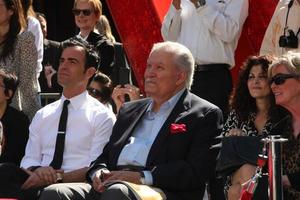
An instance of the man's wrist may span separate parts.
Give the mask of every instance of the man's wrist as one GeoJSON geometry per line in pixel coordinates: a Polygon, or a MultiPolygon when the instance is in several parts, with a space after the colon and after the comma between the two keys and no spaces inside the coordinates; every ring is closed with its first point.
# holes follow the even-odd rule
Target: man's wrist
{"type": "Polygon", "coordinates": [[[143,171],[138,172],[140,173],[140,181],[139,179],[140,183],[144,185],[145,183],[145,175],[143,171]]]}
{"type": "Polygon", "coordinates": [[[152,185],[153,183],[153,178],[151,172],[152,171],[142,171],[143,174],[141,174],[141,177],[144,176],[142,180],[140,180],[141,184],[148,185],[152,185]]]}
{"type": "Polygon", "coordinates": [[[59,172],[56,172],[57,180],[56,178],[56,183],[62,183],[63,181],[63,173],[59,172]]]}
{"type": "Polygon", "coordinates": [[[37,169],[41,167],[42,166],[32,166],[27,169],[33,172],[37,169]]]}

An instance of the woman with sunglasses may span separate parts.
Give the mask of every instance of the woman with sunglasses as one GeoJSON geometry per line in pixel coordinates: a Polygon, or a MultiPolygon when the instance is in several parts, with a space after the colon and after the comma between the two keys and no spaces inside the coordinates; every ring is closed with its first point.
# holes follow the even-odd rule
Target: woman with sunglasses
{"type": "MultiPolygon", "coordinates": [[[[280,119],[282,115],[280,110],[277,107],[269,85],[267,74],[269,66],[271,63],[271,58],[264,56],[251,56],[246,61],[242,67],[237,85],[231,99],[231,111],[223,128],[222,135],[226,137],[231,136],[231,139],[240,140],[245,138],[238,138],[234,136],[249,136],[262,138],[265,137],[271,133],[275,127],[274,126],[280,119]]],[[[251,164],[243,160],[240,162],[246,164],[241,164],[230,170],[230,174],[227,178],[227,182],[225,186],[225,193],[227,193],[227,198],[231,200],[237,200],[241,198],[242,184],[246,183],[255,173],[256,168],[255,164],[256,160],[251,164]]],[[[257,151],[258,146],[253,145],[253,149],[239,149],[237,153],[241,155],[244,151],[250,154],[257,154],[258,150],[257,151]]],[[[263,193],[256,199],[266,199],[263,193]]],[[[222,148],[226,148],[224,144],[222,148]]]]}
{"type": "Polygon", "coordinates": [[[95,75],[87,88],[88,93],[92,96],[98,100],[111,110],[112,110],[111,99],[112,91],[113,87],[112,82],[110,78],[104,74],[100,72],[97,72],[95,75]]]}
{"type": "Polygon", "coordinates": [[[74,15],[76,25],[79,29],[79,34],[75,37],[80,37],[88,42],[95,47],[98,53],[100,58],[100,62],[98,70],[109,76],[111,75],[112,71],[112,67],[114,59],[114,47],[111,41],[104,35],[96,33],[95,28],[97,22],[102,14],[102,5],[100,0],[74,0],[74,6],[72,11],[74,15]]]}
{"type": "Polygon", "coordinates": [[[300,140],[299,136],[300,132],[300,53],[289,53],[285,55],[276,59],[270,68],[269,71],[270,80],[272,92],[273,92],[275,96],[276,104],[277,104],[287,109],[290,113],[290,118],[288,118],[288,125],[282,136],[288,139],[288,142],[283,143],[282,156],[282,163],[283,175],[282,180],[284,191],[284,200],[299,200],[300,198],[300,140]]]}

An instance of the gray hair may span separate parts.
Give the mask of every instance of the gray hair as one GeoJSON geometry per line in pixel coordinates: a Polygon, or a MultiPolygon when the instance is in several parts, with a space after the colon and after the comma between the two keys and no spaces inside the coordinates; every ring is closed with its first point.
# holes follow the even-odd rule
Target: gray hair
{"type": "Polygon", "coordinates": [[[275,68],[280,65],[284,65],[286,68],[291,74],[300,75],[300,53],[290,52],[288,52],[280,57],[276,58],[275,59],[269,68],[269,73],[268,71],[269,77],[271,76],[271,72],[273,68],[275,68]]]}
{"type": "Polygon", "coordinates": [[[193,56],[189,49],[183,45],[176,42],[172,42],[168,41],[166,42],[162,42],[154,44],[151,53],[158,50],[163,50],[168,53],[172,54],[174,59],[173,61],[175,65],[178,69],[186,72],[187,76],[187,78],[185,82],[185,87],[190,90],[193,82],[194,67],[195,63],[193,56]]]}

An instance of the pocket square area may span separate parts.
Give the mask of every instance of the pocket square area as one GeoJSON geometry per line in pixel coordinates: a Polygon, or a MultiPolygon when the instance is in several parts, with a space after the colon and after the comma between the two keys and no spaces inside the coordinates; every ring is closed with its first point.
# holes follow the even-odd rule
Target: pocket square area
{"type": "Polygon", "coordinates": [[[171,134],[175,134],[182,133],[186,132],[186,125],[184,124],[177,124],[173,123],[172,125],[171,123],[170,130],[171,134]]]}

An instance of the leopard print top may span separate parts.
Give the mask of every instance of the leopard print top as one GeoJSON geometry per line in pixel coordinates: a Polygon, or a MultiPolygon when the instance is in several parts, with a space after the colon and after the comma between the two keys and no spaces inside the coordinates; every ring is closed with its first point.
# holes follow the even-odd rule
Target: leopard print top
{"type": "MultiPolygon", "coordinates": [[[[40,108],[38,97],[38,90],[36,70],[37,62],[37,52],[34,41],[34,37],[32,33],[25,31],[19,34],[15,43],[13,54],[7,57],[5,61],[1,60],[0,63],[0,68],[12,73],[16,74],[19,80],[19,85],[17,90],[12,101],[12,106],[19,110],[21,110],[31,119],[32,119],[37,110],[40,108]]],[[[1,46],[0,51],[2,50],[3,46],[1,46]]]]}
{"type": "Polygon", "coordinates": [[[264,136],[268,135],[272,127],[272,123],[268,120],[265,125],[261,132],[258,132],[258,131],[255,126],[254,122],[255,120],[256,114],[254,113],[249,114],[249,117],[247,121],[240,122],[242,121],[240,120],[239,120],[235,110],[232,110],[229,115],[226,122],[223,127],[222,131],[222,135],[225,136],[231,129],[236,128],[241,129],[246,136],[260,136],[264,137],[264,136]]]}
{"type": "MultiPolygon", "coordinates": [[[[300,136],[298,135],[297,139],[293,136],[291,127],[288,127],[288,129],[283,136],[283,137],[288,138],[288,142],[283,143],[282,148],[282,164],[283,174],[285,174],[300,173],[300,136]]],[[[300,200],[300,191],[292,187],[288,187],[290,188],[284,188],[284,199],[291,200],[300,200]]],[[[298,188],[300,184],[300,180],[297,181],[298,186],[298,188]]]]}

